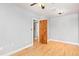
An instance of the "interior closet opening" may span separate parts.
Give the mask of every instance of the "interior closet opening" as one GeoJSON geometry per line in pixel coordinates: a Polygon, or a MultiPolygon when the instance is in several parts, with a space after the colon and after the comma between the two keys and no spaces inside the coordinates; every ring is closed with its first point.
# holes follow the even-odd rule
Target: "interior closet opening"
{"type": "Polygon", "coordinates": [[[41,43],[42,44],[47,44],[48,35],[47,34],[48,30],[47,32],[47,20],[45,19],[41,20],[33,20],[33,45],[37,46],[35,44],[41,43]]]}
{"type": "Polygon", "coordinates": [[[39,38],[38,37],[39,28],[39,24],[38,20],[33,20],[33,45],[35,45],[36,41],[37,43],[39,38]]]}

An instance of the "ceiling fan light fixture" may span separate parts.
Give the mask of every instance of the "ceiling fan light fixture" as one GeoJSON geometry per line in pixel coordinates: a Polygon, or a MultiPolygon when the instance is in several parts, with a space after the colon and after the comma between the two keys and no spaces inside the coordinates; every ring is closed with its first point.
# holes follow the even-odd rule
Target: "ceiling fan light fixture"
{"type": "Polygon", "coordinates": [[[41,5],[41,8],[44,9],[46,7],[43,5],[41,5]]]}
{"type": "Polygon", "coordinates": [[[45,5],[43,3],[39,3],[39,6],[43,9],[45,9],[45,5]]]}
{"type": "Polygon", "coordinates": [[[57,13],[61,15],[62,13],[61,12],[57,13]]]}
{"type": "Polygon", "coordinates": [[[29,5],[32,6],[33,6],[37,4],[43,9],[45,9],[45,5],[42,3],[33,3],[29,5]]]}
{"type": "Polygon", "coordinates": [[[60,15],[64,13],[62,9],[57,9],[57,13],[60,15]]]}

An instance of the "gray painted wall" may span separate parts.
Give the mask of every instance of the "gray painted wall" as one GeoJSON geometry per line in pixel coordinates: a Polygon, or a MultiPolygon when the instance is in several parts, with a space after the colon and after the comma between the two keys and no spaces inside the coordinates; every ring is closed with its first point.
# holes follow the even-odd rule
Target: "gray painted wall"
{"type": "Polygon", "coordinates": [[[31,32],[32,24],[32,19],[34,19],[39,20],[43,18],[47,18],[48,20],[48,38],[51,39],[61,40],[66,41],[78,43],[78,14],[64,15],[66,16],[56,17],[56,18],[44,16],[40,15],[40,16],[28,10],[26,10],[17,6],[16,4],[0,4],[0,55],[8,53],[15,50],[19,49],[28,45],[32,43],[32,30],[31,32]]]}
{"type": "Polygon", "coordinates": [[[49,30],[49,39],[52,39],[53,41],[53,39],[65,41],[66,43],[66,41],[69,42],[79,43],[78,36],[78,14],[71,14],[62,16],[56,17],[53,18],[52,16],[48,21],[49,21],[49,28],[48,26],[49,30]]]}
{"type": "Polygon", "coordinates": [[[38,16],[34,13],[28,10],[21,9],[21,8],[16,5],[18,4],[0,4],[0,55],[8,53],[13,51],[24,47],[30,44],[32,44],[32,30],[31,32],[32,24],[32,19],[34,18],[38,18],[38,16]]]}

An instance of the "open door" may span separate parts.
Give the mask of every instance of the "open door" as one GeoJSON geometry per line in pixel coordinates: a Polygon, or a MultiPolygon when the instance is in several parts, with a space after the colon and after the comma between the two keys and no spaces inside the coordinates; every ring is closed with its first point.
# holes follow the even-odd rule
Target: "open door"
{"type": "Polygon", "coordinates": [[[39,42],[45,44],[47,44],[47,20],[40,20],[39,23],[39,42]]]}

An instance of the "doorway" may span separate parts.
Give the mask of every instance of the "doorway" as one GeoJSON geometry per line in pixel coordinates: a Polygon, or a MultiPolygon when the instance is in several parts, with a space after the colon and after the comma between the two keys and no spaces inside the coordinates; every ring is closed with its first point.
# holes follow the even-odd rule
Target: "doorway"
{"type": "Polygon", "coordinates": [[[33,20],[33,45],[37,44],[38,43],[47,44],[47,37],[48,39],[47,35],[48,37],[47,32],[47,25],[48,21],[45,19],[43,20],[33,20]]]}
{"type": "Polygon", "coordinates": [[[39,28],[38,24],[38,20],[33,20],[33,45],[35,45],[37,40],[38,43],[38,31],[39,33],[38,26],[39,28]]]}

